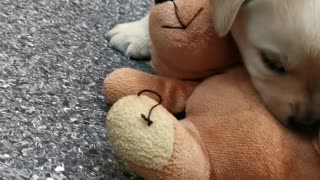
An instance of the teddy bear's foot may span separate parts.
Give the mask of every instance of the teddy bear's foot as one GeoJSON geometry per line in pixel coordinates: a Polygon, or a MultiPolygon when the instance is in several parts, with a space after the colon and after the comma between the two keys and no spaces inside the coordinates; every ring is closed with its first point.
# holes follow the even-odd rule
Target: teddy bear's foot
{"type": "Polygon", "coordinates": [[[207,154],[198,132],[193,126],[191,122],[186,121],[182,123],[178,122],[167,110],[156,101],[144,95],[139,96],[135,95],[131,95],[122,98],[115,103],[109,111],[106,124],[108,136],[118,157],[127,162],[130,169],[146,179],[159,180],[157,179],[170,180],[200,179],[203,180],[209,179],[209,166],[207,154]]]}
{"type": "Polygon", "coordinates": [[[124,53],[127,57],[135,59],[148,59],[150,56],[149,47],[150,41],[148,23],[149,25],[149,15],[148,15],[143,18],[137,21],[133,22],[120,24],[116,26],[110,31],[105,34],[105,36],[109,42],[111,47],[112,47],[124,53]]]}

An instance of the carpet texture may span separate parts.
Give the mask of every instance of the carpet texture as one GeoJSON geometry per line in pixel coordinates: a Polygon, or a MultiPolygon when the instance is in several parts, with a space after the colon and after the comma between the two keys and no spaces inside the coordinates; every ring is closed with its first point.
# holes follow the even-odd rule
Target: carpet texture
{"type": "Polygon", "coordinates": [[[137,178],[120,167],[105,134],[105,119],[108,106],[102,94],[102,83],[105,76],[117,67],[132,67],[150,72],[150,68],[146,62],[128,60],[121,54],[110,48],[103,36],[105,32],[118,23],[135,20],[143,16],[150,5],[151,0],[0,0],[0,7],[0,165],[0,179],[10,179],[21,180],[30,179],[35,180],[39,179],[55,180],[70,179],[75,180],[80,179],[87,180],[104,179],[108,180],[119,179],[132,179],[137,178]]]}

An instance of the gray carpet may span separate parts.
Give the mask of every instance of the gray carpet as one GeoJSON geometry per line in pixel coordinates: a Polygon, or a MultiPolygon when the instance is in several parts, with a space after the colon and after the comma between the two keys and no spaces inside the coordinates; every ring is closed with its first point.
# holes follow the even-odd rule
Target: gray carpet
{"type": "Polygon", "coordinates": [[[145,14],[150,4],[150,0],[0,0],[0,7],[0,148],[0,179],[34,179],[58,180],[63,179],[82,179],[87,180],[94,179],[134,179],[135,177],[121,168],[114,155],[105,133],[105,118],[108,106],[102,94],[102,84],[104,77],[114,69],[121,67],[134,67],[138,69],[151,70],[146,62],[141,62],[128,60],[121,54],[111,49],[103,38],[103,34],[117,23],[137,19],[145,14]]]}

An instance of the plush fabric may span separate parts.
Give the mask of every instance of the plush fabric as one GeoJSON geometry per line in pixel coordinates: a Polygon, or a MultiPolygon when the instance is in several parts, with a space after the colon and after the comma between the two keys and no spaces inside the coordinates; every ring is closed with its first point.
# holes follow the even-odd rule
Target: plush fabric
{"type": "MultiPolygon", "coordinates": [[[[139,175],[147,179],[232,179],[320,179],[319,139],[303,137],[287,129],[275,120],[264,107],[259,97],[256,93],[245,70],[241,68],[235,68],[223,74],[208,78],[195,87],[187,81],[183,82],[141,72],[133,69],[123,69],[115,71],[105,81],[106,94],[118,99],[109,113],[107,120],[107,126],[108,134],[118,156],[128,162],[130,168],[139,175]],[[128,101],[127,98],[139,93],[143,89],[151,89],[159,93],[165,102],[164,106],[155,108],[150,119],[155,123],[149,127],[139,115],[146,112],[157,102],[149,103],[137,96],[135,100],[128,101]],[[158,158],[150,159],[150,157],[163,157],[163,149],[159,149],[158,140],[164,136],[151,129],[159,130],[166,134],[174,127],[174,142],[162,138],[162,143],[168,147],[174,147],[173,152],[168,150],[170,159],[165,159],[167,164],[162,164],[161,168],[152,168],[152,163],[159,163],[158,158]],[[186,109],[186,118],[180,121],[175,120],[169,112],[173,112],[171,108],[175,109],[177,104],[186,109]],[[138,147],[148,147],[146,153],[142,150],[132,155],[138,147]],[[120,92],[110,86],[126,87],[120,92]],[[167,130],[156,126],[163,126],[165,120],[167,130]],[[184,90],[181,85],[189,88],[191,92],[184,90]],[[131,76],[130,80],[123,81],[124,78],[131,76]],[[134,126],[132,121],[136,121],[139,126],[134,126]],[[143,110],[137,108],[144,104],[143,110]],[[139,141],[132,141],[132,138],[139,139],[139,141]],[[137,162],[137,156],[142,159],[137,162]],[[127,154],[132,156],[123,155],[123,151],[127,154]],[[125,129],[120,131],[119,127],[125,129]],[[132,133],[122,133],[124,131],[132,133]],[[136,110],[132,111],[133,106],[136,110]],[[164,110],[165,106],[168,110],[164,110]]],[[[156,96],[149,95],[156,100],[156,96]]]]}

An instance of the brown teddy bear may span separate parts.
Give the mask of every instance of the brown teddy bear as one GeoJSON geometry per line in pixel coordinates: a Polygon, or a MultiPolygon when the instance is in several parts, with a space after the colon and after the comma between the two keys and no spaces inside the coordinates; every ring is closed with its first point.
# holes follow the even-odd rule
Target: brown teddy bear
{"type": "Polygon", "coordinates": [[[151,63],[159,75],[153,75],[131,69],[124,69],[116,70],[107,77],[104,82],[105,94],[108,100],[114,103],[107,116],[107,131],[109,138],[118,157],[126,162],[130,169],[146,179],[180,180],[239,179],[320,179],[320,141],[319,136],[305,137],[288,130],[277,122],[264,107],[259,97],[256,93],[245,70],[242,66],[232,67],[238,63],[239,57],[230,37],[225,39],[219,39],[213,30],[210,17],[207,0],[169,0],[156,5],[152,9],[150,17],[150,30],[152,45],[152,58],[151,63]],[[178,121],[173,114],[179,113],[185,111],[185,117],[178,121]],[[202,79],[197,81],[189,80],[202,79]]]}
{"type": "Polygon", "coordinates": [[[195,79],[204,78],[209,76],[233,65],[239,62],[239,54],[230,34],[224,38],[219,38],[214,30],[210,13],[210,6],[208,0],[169,0],[161,3],[157,4],[151,9],[149,23],[149,29],[152,46],[151,47],[151,55],[152,57],[151,64],[159,75],[169,76],[170,77],[184,79],[195,79]]]}
{"type": "Polygon", "coordinates": [[[265,108],[253,88],[246,72],[241,68],[234,68],[226,73],[208,78],[197,85],[189,82],[157,76],[131,69],[123,69],[117,70],[107,77],[105,81],[106,95],[118,99],[108,113],[107,122],[107,130],[108,136],[118,157],[128,163],[129,168],[146,179],[155,180],[179,180],[242,179],[246,180],[251,179],[274,179],[278,180],[289,179],[301,179],[316,180],[320,179],[320,162],[319,139],[303,137],[285,128],[274,119],[265,108]],[[186,117],[179,121],[169,112],[177,112],[186,108],[186,117]]]}

